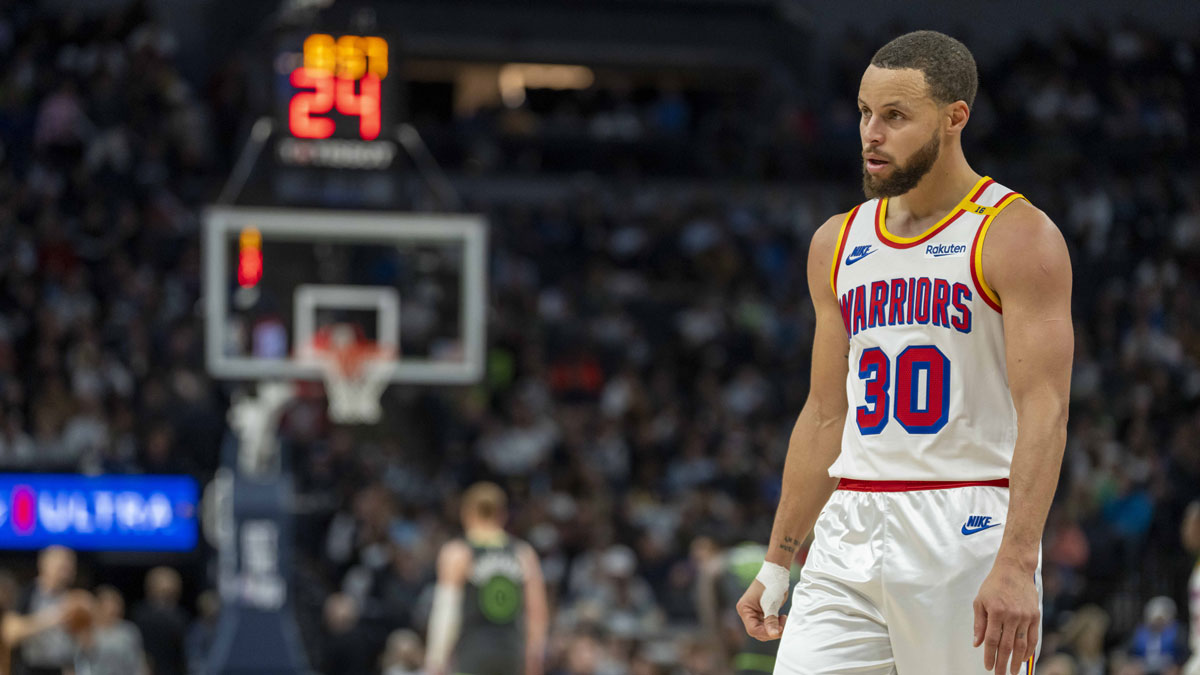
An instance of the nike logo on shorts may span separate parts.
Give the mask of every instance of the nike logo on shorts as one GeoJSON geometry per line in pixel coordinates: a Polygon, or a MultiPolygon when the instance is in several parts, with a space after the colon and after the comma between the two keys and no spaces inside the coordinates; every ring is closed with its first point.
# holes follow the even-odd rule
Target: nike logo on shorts
{"type": "Polygon", "coordinates": [[[985,516],[971,515],[962,527],[961,532],[964,535],[970,535],[999,526],[1002,523],[991,523],[991,516],[985,516]]]}

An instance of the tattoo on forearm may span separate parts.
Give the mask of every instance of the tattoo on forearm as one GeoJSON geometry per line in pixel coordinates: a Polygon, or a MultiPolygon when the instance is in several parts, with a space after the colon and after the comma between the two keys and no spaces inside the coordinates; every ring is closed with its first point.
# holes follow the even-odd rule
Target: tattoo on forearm
{"type": "Polygon", "coordinates": [[[783,541],[778,544],[778,548],[793,554],[795,553],[800,544],[800,541],[789,536],[784,536],[783,541]]]}

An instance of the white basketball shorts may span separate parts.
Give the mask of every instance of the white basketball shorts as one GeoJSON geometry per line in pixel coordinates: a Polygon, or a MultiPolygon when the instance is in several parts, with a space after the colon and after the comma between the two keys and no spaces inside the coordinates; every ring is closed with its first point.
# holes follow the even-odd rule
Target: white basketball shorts
{"type": "MultiPolygon", "coordinates": [[[[856,491],[898,489],[896,483],[844,481],[820,514],[814,529],[814,540],[793,597],[776,662],[774,675],[926,675],[984,675],[983,647],[973,648],[974,600],[993,563],[1001,541],[1009,500],[1009,489],[990,485],[899,491],[856,491]]],[[[1036,580],[1040,602],[1041,577],[1039,564],[1036,580]]],[[[1022,672],[1033,670],[1028,663],[1022,672]]]]}

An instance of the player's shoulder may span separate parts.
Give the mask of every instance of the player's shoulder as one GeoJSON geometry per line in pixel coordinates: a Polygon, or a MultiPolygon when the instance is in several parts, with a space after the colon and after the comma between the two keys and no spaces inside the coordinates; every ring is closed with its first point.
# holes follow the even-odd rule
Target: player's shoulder
{"type": "Polygon", "coordinates": [[[1062,235],[1058,227],[1046,213],[1032,204],[1028,199],[1022,198],[1014,200],[1006,206],[995,216],[989,235],[1003,233],[1007,234],[1011,237],[1028,237],[1053,235],[1061,239],[1062,235]]]}
{"type": "Polygon", "coordinates": [[[983,243],[983,268],[990,284],[1000,291],[1010,285],[1057,277],[1065,273],[1069,278],[1070,258],[1064,235],[1048,215],[1025,199],[1016,199],[997,214],[988,228],[983,243]]]}
{"type": "Polygon", "coordinates": [[[437,563],[437,575],[440,583],[444,582],[457,584],[462,582],[466,577],[472,564],[473,552],[465,540],[461,539],[454,539],[444,543],[439,552],[437,563]]]}
{"type": "Polygon", "coordinates": [[[468,542],[462,538],[456,538],[445,542],[442,546],[439,554],[439,558],[447,563],[458,562],[464,560],[469,561],[473,556],[472,548],[468,542]]]}
{"type": "Polygon", "coordinates": [[[846,222],[848,217],[858,209],[856,208],[838,213],[829,217],[819,226],[814,234],[814,240],[819,237],[836,240],[846,222]]]}
{"type": "Polygon", "coordinates": [[[814,233],[809,246],[807,269],[808,280],[816,298],[816,284],[820,283],[826,288],[830,287],[837,267],[836,258],[838,254],[837,250],[843,235],[845,225],[853,210],[834,215],[827,219],[814,233]]]}
{"type": "Polygon", "coordinates": [[[814,232],[809,249],[814,252],[828,252],[829,256],[833,255],[842,231],[847,219],[853,210],[832,215],[814,232]]]}
{"type": "Polygon", "coordinates": [[[520,538],[512,537],[512,549],[517,557],[538,559],[538,555],[535,548],[528,542],[520,538]]]}

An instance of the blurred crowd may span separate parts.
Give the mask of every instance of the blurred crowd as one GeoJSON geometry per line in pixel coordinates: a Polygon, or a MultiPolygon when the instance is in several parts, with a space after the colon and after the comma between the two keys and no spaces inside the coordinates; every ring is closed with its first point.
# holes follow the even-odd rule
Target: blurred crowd
{"type": "MultiPolygon", "coordinates": [[[[695,152],[693,175],[743,179],[728,190],[661,186],[654,179],[663,157],[630,142],[589,181],[548,199],[466,198],[491,224],[489,369],[483,386],[453,390],[393,389],[384,401],[399,433],[377,434],[325,425],[318,401],[304,401],[284,420],[283,437],[301,491],[314,503],[297,527],[299,620],[316,667],[345,674],[418,672],[436,551],[457,529],[456,492],[476,479],[495,479],[511,494],[513,530],[541,553],[553,610],[548,672],[562,675],[727,674],[739,631],[727,597],[715,623],[700,615],[700,581],[734,544],[768,537],[788,435],[806,394],[813,319],[804,275],[807,241],[823,219],[859,203],[854,86],[882,35],[849,35],[826,60],[828,91],[789,85],[744,104],[714,102],[669,83],[648,98],[614,90],[576,93],[551,105],[482,110],[468,117],[420,120],[448,168],[505,177],[575,170],[544,151],[564,127],[581,130],[571,141],[604,154],[614,138],[671,138],[695,152]],[[808,160],[840,169],[816,183],[787,183],[816,174],[808,160]]],[[[1184,159],[1196,153],[1198,43],[1129,27],[1068,30],[1047,44],[1029,40],[981,67],[981,91],[967,135],[975,168],[1023,192],[1064,229],[1075,266],[1076,357],[1067,455],[1044,543],[1044,667],[1061,675],[1169,675],[1187,653],[1164,635],[1185,635],[1184,583],[1194,561],[1179,548],[1179,516],[1200,490],[1200,242],[1200,173],[1184,159]]],[[[207,482],[220,457],[229,392],[204,372],[200,314],[199,209],[216,194],[247,127],[247,79],[235,66],[216,66],[206,82],[188,81],[176,66],[177,39],[139,4],[104,14],[41,16],[33,3],[0,2],[0,426],[0,464],[5,470],[191,474],[207,482]]],[[[188,595],[163,571],[144,586],[93,588],[98,616],[123,645],[138,639],[153,673],[200,672],[177,642],[195,630],[200,645],[216,611],[209,577],[187,579],[188,595]],[[153,607],[165,593],[174,633],[164,638],[161,620],[123,622],[121,604],[153,607]]],[[[8,593],[8,610],[29,615],[19,593],[8,593]]],[[[44,593],[65,594],[73,575],[44,593]]]]}

